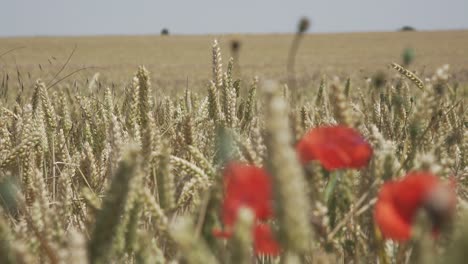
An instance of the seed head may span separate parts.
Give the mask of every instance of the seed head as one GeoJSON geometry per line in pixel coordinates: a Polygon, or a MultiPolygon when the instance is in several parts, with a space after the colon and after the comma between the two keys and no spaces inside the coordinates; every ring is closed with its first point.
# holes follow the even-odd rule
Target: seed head
{"type": "Polygon", "coordinates": [[[298,34],[302,34],[306,32],[309,29],[310,23],[309,19],[305,17],[304,17],[302,18],[301,18],[298,24],[297,32],[298,34]]]}

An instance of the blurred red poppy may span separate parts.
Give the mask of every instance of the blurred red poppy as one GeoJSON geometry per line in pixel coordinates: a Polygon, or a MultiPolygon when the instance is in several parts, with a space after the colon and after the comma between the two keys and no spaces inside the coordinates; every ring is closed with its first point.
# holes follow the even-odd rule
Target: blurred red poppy
{"type": "Polygon", "coordinates": [[[387,182],[381,187],[375,207],[374,214],[374,218],[377,225],[385,238],[402,241],[410,239],[411,235],[411,228],[413,221],[419,210],[424,208],[432,221],[434,234],[437,234],[442,224],[446,222],[450,217],[455,209],[456,197],[453,186],[442,183],[438,177],[428,172],[412,172],[407,175],[401,180],[387,182]]]}
{"type": "Polygon", "coordinates": [[[254,230],[254,248],[256,253],[259,254],[266,255],[270,255],[274,256],[279,254],[280,252],[280,247],[278,243],[275,239],[272,233],[270,226],[266,224],[257,224],[254,230]]]}
{"type": "Polygon", "coordinates": [[[233,162],[228,165],[224,172],[225,196],[222,207],[222,213],[223,223],[228,226],[232,226],[236,220],[238,211],[242,207],[247,207],[253,210],[256,219],[261,220],[265,220],[273,216],[272,203],[272,188],[269,175],[263,169],[253,166],[233,162]]]}
{"type": "MultiPolygon", "coordinates": [[[[280,247],[277,241],[276,241],[269,225],[261,223],[257,223],[253,229],[254,249],[255,253],[261,255],[266,255],[275,256],[280,253],[280,247]]],[[[233,234],[232,230],[224,231],[217,229],[213,230],[213,235],[218,238],[229,239],[233,234]]]]}
{"type": "Polygon", "coordinates": [[[299,142],[296,147],[300,160],[304,164],[313,160],[318,160],[328,171],[345,168],[361,168],[367,165],[372,155],[372,149],[369,143],[361,136],[359,132],[351,128],[339,125],[339,126],[318,127],[310,130],[299,142]]]}
{"type": "Polygon", "coordinates": [[[238,213],[241,207],[248,207],[253,211],[255,218],[255,226],[253,232],[255,253],[259,254],[270,255],[277,255],[279,252],[279,245],[275,240],[268,225],[258,222],[267,220],[273,217],[272,202],[272,188],[269,175],[263,169],[250,165],[241,164],[241,163],[232,162],[226,166],[224,173],[224,181],[225,195],[222,207],[222,218],[224,226],[224,230],[213,230],[213,235],[219,238],[230,238],[232,235],[232,230],[238,217],[238,213]]]}

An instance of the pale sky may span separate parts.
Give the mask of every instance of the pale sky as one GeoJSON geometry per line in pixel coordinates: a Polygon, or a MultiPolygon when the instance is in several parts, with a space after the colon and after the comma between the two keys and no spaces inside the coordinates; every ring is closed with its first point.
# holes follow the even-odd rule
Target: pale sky
{"type": "Polygon", "coordinates": [[[311,32],[393,31],[404,25],[410,25],[420,30],[468,29],[468,0],[393,0],[389,1],[375,0],[228,0],[166,0],[49,0],[0,0],[0,36],[74,35],[129,34],[157,34],[166,26],[172,34],[269,33],[293,32],[300,17],[305,16],[310,18],[312,22],[311,32]]]}

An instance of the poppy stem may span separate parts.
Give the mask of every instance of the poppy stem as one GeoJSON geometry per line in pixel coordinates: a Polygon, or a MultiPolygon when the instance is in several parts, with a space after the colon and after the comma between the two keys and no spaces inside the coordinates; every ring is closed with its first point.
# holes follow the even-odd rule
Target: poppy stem
{"type": "Polygon", "coordinates": [[[324,199],[325,203],[328,203],[329,200],[334,191],[335,188],[337,184],[338,178],[338,174],[341,174],[337,172],[335,172],[330,174],[330,178],[326,187],[324,191],[324,199]]]}
{"type": "MultiPolygon", "coordinates": [[[[362,207],[360,207],[366,200],[370,192],[368,191],[369,192],[365,192],[351,208],[350,210],[328,235],[327,240],[330,241],[347,222],[354,216],[356,216],[363,212],[363,209],[366,210],[369,208],[366,204],[362,207]]],[[[375,182],[370,186],[373,187],[377,181],[373,181],[375,182]]]]}

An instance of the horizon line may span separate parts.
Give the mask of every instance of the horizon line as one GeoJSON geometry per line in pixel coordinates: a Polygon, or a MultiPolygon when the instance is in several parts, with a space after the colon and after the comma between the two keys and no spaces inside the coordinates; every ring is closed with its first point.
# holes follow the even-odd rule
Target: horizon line
{"type": "MultiPolygon", "coordinates": [[[[159,33],[154,32],[150,33],[113,33],[91,34],[44,34],[30,35],[26,34],[16,35],[0,35],[0,39],[15,38],[67,38],[90,37],[133,37],[156,36],[170,37],[187,36],[212,36],[217,35],[219,36],[240,35],[293,35],[297,32],[284,32],[280,31],[276,32],[221,32],[199,33],[172,33],[169,29],[169,35],[164,36],[159,33]]],[[[350,34],[363,33],[396,33],[439,32],[466,31],[468,28],[434,29],[420,29],[414,28],[414,31],[404,31],[399,28],[392,30],[379,30],[335,31],[320,31],[316,32],[312,31],[304,33],[306,35],[350,34]]]]}

